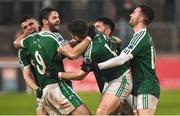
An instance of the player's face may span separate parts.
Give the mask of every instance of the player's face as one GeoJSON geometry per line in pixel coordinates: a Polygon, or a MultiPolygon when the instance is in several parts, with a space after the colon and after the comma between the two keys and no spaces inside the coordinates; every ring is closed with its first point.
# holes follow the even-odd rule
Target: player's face
{"type": "Polygon", "coordinates": [[[34,19],[27,19],[26,21],[21,23],[21,28],[23,32],[24,33],[28,35],[29,34],[33,33],[34,32],[38,32],[39,30],[39,23],[34,19]]]}
{"type": "Polygon", "coordinates": [[[56,32],[59,31],[60,27],[60,20],[58,12],[54,11],[52,11],[49,16],[49,18],[48,16],[49,27],[52,32],[56,32]]]}
{"type": "Polygon", "coordinates": [[[141,12],[141,8],[137,7],[133,12],[134,13],[130,14],[130,17],[129,24],[134,27],[135,26],[140,22],[143,20],[142,13],[141,12]]]}
{"type": "Polygon", "coordinates": [[[104,33],[106,28],[105,27],[103,22],[100,21],[96,21],[98,22],[94,22],[96,23],[94,24],[96,29],[101,32],[104,33]]]}
{"type": "Polygon", "coordinates": [[[109,36],[111,32],[111,28],[110,30],[109,26],[105,25],[103,22],[99,21],[96,21],[98,22],[94,22],[96,23],[94,24],[96,29],[102,33],[107,36],[109,36]]]}

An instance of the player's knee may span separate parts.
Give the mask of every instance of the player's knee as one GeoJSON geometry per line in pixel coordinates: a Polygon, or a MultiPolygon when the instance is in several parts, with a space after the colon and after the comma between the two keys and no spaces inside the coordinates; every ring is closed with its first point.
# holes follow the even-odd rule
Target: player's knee
{"type": "Polygon", "coordinates": [[[76,111],[75,109],[71,114],[72,115],[91,115],[91,113],[87,107],[83,104],[77,108],[76,107],[76,111]]]}
{"type": "Polygon", "coordinates": [[[96,115],[108,115],[109,113],[107,108],[105,108],[99,107],[96,112],[96,115]]]}
{"type": "Polygon", "coordinates": [[[39,109],[41,110],[37,109],[36,110],[36,114],[37,116],[42,115],[48,115],[47,111],[44,109],[39,109]]]}
{"type": "Polygon", "coordinates": [[[154,115],[155,113],[155,109],[139,109],[138,111],[138,115],[154,115]]]}
{"type": "Polygon", "coordinates": [[[98,108],[96,112],[96,115],[103,115],[103,112],[101,108],[98,108]]]}

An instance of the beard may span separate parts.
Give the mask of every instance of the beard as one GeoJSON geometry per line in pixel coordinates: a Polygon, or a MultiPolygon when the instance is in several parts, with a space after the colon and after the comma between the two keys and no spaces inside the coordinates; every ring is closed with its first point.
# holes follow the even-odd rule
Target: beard
{"type": "Polygon", "coordinates": [[[55,24],[57,23],[53,24],[49,22],[49,27],[51,32],[59,32],[59,24],[55,24]]]}
{"type": "Polygon", "coordinates": [[[128,22],[129,26],[133,27],[133,25],[130,21],[129,24],[128,22]]]}
{"type": "Polygon", "coordinates": [[[132,19],[130,17],[128,24],[132,27],[132,19]]]}
{"type": "Polygon", "coordinates": [[[129,24],[132,28],[133,27],[137,24],[137,20],[136,22],[134,21],[133,20],[133,19],[131,19],[129,20],[129,24]]]}

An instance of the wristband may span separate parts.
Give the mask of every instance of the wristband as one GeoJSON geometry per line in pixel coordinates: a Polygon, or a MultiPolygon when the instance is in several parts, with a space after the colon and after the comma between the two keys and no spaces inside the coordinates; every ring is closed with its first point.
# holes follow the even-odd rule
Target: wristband
{"type": "Polygon", "coordinates": [[[40,87],[36,87],[35,90],[36,90],[40,87]]]}
{"type": "Polygon", "coordinates": [[[61,78],[62,73],[60,72],[58,72],[58,77],[61,78]]]}
{"type": "Polygon", "coordinates": [[[90,41],[92,41],[91,37],[87,36],[86,38],[90,41]]]}

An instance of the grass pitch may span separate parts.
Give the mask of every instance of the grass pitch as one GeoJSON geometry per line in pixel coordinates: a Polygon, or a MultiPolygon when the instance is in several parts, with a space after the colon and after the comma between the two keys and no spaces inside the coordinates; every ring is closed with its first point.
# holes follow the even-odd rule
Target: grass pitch
{"type": "MultiPolygon", "coordinates": [[[[36,106],[35,103],[35,99],[34,95],[30,95],[23,93],[0,93],[0,115],[34,115],[36,106]]],[[[180,105],[180,99],[179,101],[180,95],[180,90],[167,91],[166,89],[166,91],[162,91],[156,113],[156,115],[180,115],[180,109],[179,111],[180,105]]],[[[98,93],[78,93],[82,99],[87,105],[92,113],[95,114],[100,98],[100,94],[98,93]]]]}

